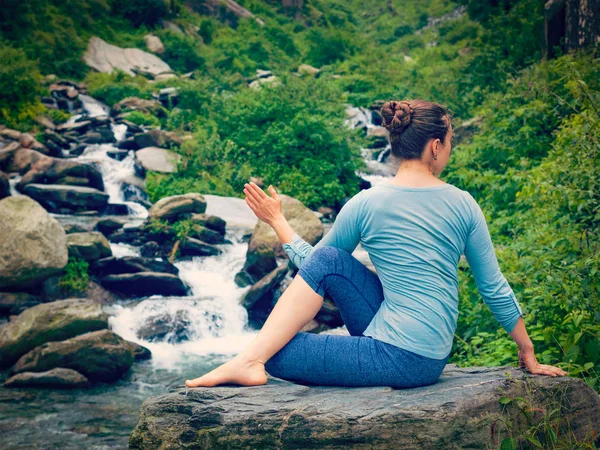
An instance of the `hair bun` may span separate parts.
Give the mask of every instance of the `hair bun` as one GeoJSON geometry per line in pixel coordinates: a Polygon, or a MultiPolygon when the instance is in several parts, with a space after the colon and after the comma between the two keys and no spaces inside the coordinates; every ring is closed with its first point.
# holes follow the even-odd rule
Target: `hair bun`
{"type": "Polygon", "coordinates": [[[382,107],[380,112],[383,119],[382,125],[391,132],[399,133],[405,130],[406,127],[410,124],[412,116],[414,112],[413,108],[410,105],[409,101],[404,100],[402,101],[387,101],[382,107]]]}

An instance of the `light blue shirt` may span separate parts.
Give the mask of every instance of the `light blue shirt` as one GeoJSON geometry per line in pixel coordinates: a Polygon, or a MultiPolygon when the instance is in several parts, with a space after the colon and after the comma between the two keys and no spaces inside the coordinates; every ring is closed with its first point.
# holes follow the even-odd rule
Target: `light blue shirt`
{"type": "Polygon", "coordinates": [[[514,293],[499,267],[484,214],[475,199],[467,192],[449,184],[423,188],[403,187],[384,182],[359,192],[342,207],[331,229],[316,245],[312,246],[295,233],[290,243],[283,244],[283,248],[296,266],[300,267],[314,249],[325,245],[340,248],[352,254],[359,242],[369,255],[383,287],[384,301],[363,334],[430,358],[441,359],[447,356],[451,350],[458,317],[458,264],[462,253],[466,257],[480,294],[502,327],[510,333],[523,313],[514,293]]]}

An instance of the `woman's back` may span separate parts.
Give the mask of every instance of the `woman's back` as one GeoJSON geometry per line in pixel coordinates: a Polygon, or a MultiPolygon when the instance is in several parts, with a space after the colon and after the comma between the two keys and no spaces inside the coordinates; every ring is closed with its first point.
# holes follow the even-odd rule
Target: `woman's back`
{"type": "Polygon", "coordinates": [[[363,334],[406,349],[430,358],[441,359],[447,356],[451,349],[458,316],[458,263],[462,253],[466,256],[481,294],[502,326],[509,331],[513,328],[522,312],[511,288],[499,269],[483,213],[477,203],[469,193],[449,184],[426,187],[405,187],[384,182],[359,193],[344,205],[331,229],[319,243],[312,247],[295,237],[292,242],[283,246],[298,267],[314,248],[329,244],[352,253],[359,241],[368,253],[383,286],[385,300],[363,334]]]}

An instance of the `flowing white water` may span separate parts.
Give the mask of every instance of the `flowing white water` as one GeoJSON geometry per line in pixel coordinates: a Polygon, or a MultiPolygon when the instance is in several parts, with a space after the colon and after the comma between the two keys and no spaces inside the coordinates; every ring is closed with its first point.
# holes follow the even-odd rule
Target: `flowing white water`
{"type": "MultiPolygon", "coordinates": [[[[390,163],[382,162],[383,157],[389,153],[391,146],[388,140],[386,147],[381,149],[377,158],[373,158],[373,149],[365,148],[361,148],[361,154],[367,166],[367,172],[360,172],[356,174],[368,181],[373,185],[386,181],[396,173],[390,163]]],[[[372,123],[373,111],[360,107],[354,107],[348,105],[347,110],[348,118],[345,122],[348,127],[352,129],[358,127],[362,127],[366,128],[367,135],[370,134],[370,130],[379,127],[372,123]]]]}
{"type": "Polygon", "coordinates": [[[223,251],[221,255],[210,257],[199,257],[178,262],[179,276],[191,289],[192,295],[188,297],[166,297],[154,296],[146,299],[132,307],[113,305],[112,311],[113,315],[109,320],[111,328],[118,334],[126,339],[136,342],[149,348],[153,354],[152,363],[155,368],[174,369],[191,355],[226,354],[238,353],[253,339],[257,332],[247,329],[247,311],[238,301],[249,288],[239,288],[233,281],[233,275],[242,268],[246,256],[247,244],[238,242],[234,233],[228,233],[228,238],[235,244],[223,244],[219,246],[223,251]],[[166,325],[171,331],[158,342],[150,342],[138,337],[140,330],[155,322],[166,325]],[[177,332],[184,334],[184,339],[177,343],[177,332]]]}

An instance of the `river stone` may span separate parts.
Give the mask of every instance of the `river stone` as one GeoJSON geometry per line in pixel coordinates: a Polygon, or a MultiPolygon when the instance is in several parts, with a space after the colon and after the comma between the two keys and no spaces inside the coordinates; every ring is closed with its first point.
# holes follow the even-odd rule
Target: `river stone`
{"type": "Polygon", "coordinates": [[[81,186],[86,186],[103,191],[104,185],[102,176],[98,169],[91,165],[71,160],[67,160],[49,157],[40,154],[36,155],[32,154],[33,150],[20,150],[17,155],[23,160],[19,163],[23,165],[26,161],[26,157],[30,157],[31,163],[29,169],[23,176],[16,188],[22,192],[26,185],[34,183],[49,184],[69,184],[81,186]],[[28,156],[23,154],[24,151],[29,152],[28,156]]]}
{"type": "Polygon", "coordinates": [[[9,178],[8,177],[4,172],[0,171],[0,200],[11,195],[9,178]]]}
{"type": "Polygon", "coordinates": [[[157,147],[146,147],[136,152],[135,156],[136,164],[143,169],[142,172],[146,171],[150,171],[164,173],[173,173],[177,172],[177,165],[181,159],[181,156],[169,150],[157,147]]]}
{"type": "Polygon", "coordinates": [[[87,50],[83,57],[84,63],[100,72],[109,73],[117,69],[121,70],[130,75],[133,76],[137,73],[148,76],[152,78],[160,74],[173,72],[169,65],[153,54],[134,48],[122,48],[109,44],[97,37],[91,37],[89,43],[87,50]]]}
{"type": "MultiPolygon", "coordinates": [[[[267,224],[259,219],[255,226],[248,246],[246,262],[243,269],[258,280],[276,267],[274,257],[287,257],[275,231],[267,224]]],[[[322,238],[324,230],[323,225],[313,212],[298,200],[280,193],[283,203],[283,214],[296,233],[310,244],[314,245],[322,238]]]]}
{"type": "Polygon", "coordinates": [[[47,209],[51,212],[63,212],[63,210],[77,211],[88,210],[92,211],[104,209],[108,205],[109,196],[106,194],[96,189],[88,187],[57,185],[29,184],[24,189],[24,193],[38,201],[47,209]]]}
{"type": "Polygon", "coordinates": [[[5,316],[18,315],[26,309],[44,302],[39,296],[22,292],[0,292],[0,316],[5,316]]]}
{"type": "Polygon", "coordinates": [[[579,440],[588,439],[600,422],[600,397],[581,379],[569,377],[553,377],[529,374],[512,366],[459,368],[454,364],[448,364],[437,382],[429,386],[407,389],[394,389],[389,386],[349,388],[330,386],[309,386],[269,377],[267,384],[258,386],[224,386],[191,388],[174,388],[171,392],[147,399],[141,406],[138,422],[129,439],[129,450],[211,449],[223,447],[224,442],[228,448],[330,449],[389,449],[450,450],[496,448],[508,434],[501,420],[506,418],[511,426],[511,436],[519,436],[530,426],[522,417],[522,411],[515,405],[506,406],[498,401],[503,397],[525,397],[535,407],[547,412],[558,406],[564,408],[556,419],[579,440]]]}
{"type": "Polygon", "coordinates": [[[16,374],[4,382],[4,387],[21,387],[44,388],[84,388],[89,386],[89,382],[87,378],[75,370],[64,368],[55,368],[45,372],[25,372],[16,374]]]}
{"type": "Polygon", "coordinates": [[[274,292],[289,271],[288,264],[284,263],[265,276],[252,286],[241,299],[241,305],[245,307],[248,312],[248,316],[252,326],[259,328],[263,325],[273,308],[274,292]]]}
{"type": "Polygon", "coordinates": [[[198,240],[193,238],[188,237],[182,240],[179,246],[179,251],[181,256],[213,256],[221,254],[222,250],[215,246],[198,240]]]}
{"type": "Polygon", "coordinates": [[[99,232],[82,232],[78,233],[72,233],[67,235],[67,240],[69,255],[71,257],[81,258],[87,261],[93,261],[112,256],[112,252],[110,244],[104,235],[99,232]]]}
{"type": "Polygon", "coordinates": [[[65,231],[59,222],[48,214],[40,204],[26,196],[18,195],[0,200],[0,233],[3,243],[0,247],[0,288],[7,287],[17,287],[22,288],[38,284],[47,278],[60,272],[68,262],[67,244],[65,231]]]}
{"type": "Polygon", "coordinates": [[[139,272],[133,273],[110,275],[104,277],[100,280],[102,285],[109,290],[114,291],[124,296],[133,298],[140,297],[145,297],[154,295],[171,296],[185,296],[189,294],[184,283],[175,275],[167,273],[149,272],[139,272]]]}
{"type": "Polygon", "coordinates": [[[207,205],[205,199],[200,193],[187,193],[189,194],[177,195],[163,198],[154,204],[149,211],[149,217],[152,219],[160,219],[173,220],[177,219],[180,214],[191,213],[205,213],[207,205]]]}
{"type": "Polygon", "coordinates": [[[130,256],[126,256],[121,258],[113,257],[104,258],[96,261],[90,265],[90,270],[94,275],[101,276],[112,274],[128,273],[151,272],[156,272],[169,273],[174,275],[178,274],[179,270],[176,266],[167,261],[162,261],[149,258],[130,256]]]}
{"type": "Polygon", "coordinates": [[[87,377],[90,381],[113,382],[119,379],[132,365],[134,361],[134,355],[130,344],[111,330],[105,329],[86,333],[64,341],[56,342],[49,342],[37,347],[21,357],[11,370],[12,373],[31,372],[41,372],[60,367],[72,369],[87,377]]]}
{"type": "Polygon", "coordinates": [[[100,304],[84,299],[68,299],[37,305],[25,310],[13,320],[0,328],[0,368],[13,364],[21,355],[46,342],[64,340],[92,330],[104,329],[108,327],[108,317],[102,310],[100,304]]]}

